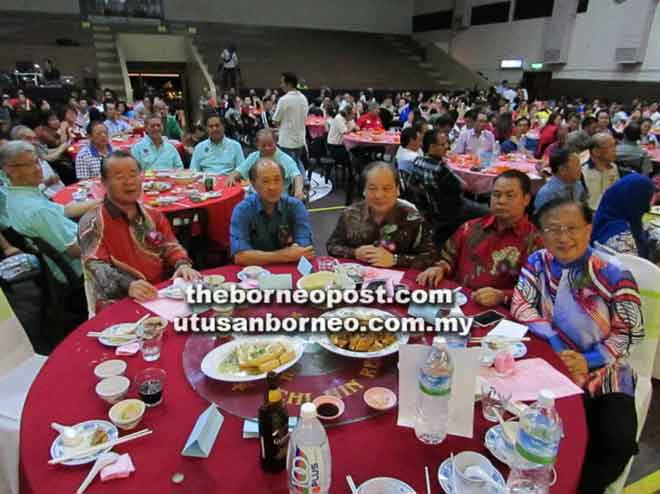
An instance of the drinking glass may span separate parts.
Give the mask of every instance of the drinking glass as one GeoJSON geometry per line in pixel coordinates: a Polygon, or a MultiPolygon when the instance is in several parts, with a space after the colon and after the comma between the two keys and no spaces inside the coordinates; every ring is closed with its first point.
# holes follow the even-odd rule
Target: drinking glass
{"type": "Polygon", "coordinates": [[[134,382],[140,399],[144,402],[147,407],[154,407],[161,403],[163,398],[166,373],[162,368],[147,368],[136,375],[134,382]]]}
{"type": "Polygon", "coordinates": [[[485,382],[482,386],[481,404],[482,402],[482,412],[485,419],[491,422],[497,422],[499,421],[497,413],[503,417],[507,406],[511,398],[511,393],[500,392],[485,382]]]}
{"type": "Polygon", "coordinates": [[[162,347],[162,340],[167,322],[160,318],[154,318],[156,317],[145,320],[139,327],[137,333],[140,339],[141,345],[141,352],[144,360],[148,362],[159,360],[162,347]]]}

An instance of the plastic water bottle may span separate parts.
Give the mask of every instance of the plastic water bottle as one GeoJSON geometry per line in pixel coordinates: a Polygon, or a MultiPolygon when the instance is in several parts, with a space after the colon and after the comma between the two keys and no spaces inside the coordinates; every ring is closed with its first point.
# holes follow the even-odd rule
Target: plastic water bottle
{"type": "Polygon", "coordinates": [[[301,408],[300,421],[290,437],[287,456],[287,467],[289,490],[289,494],[328,494],[331,482],[331,453],[326,433],[323,427],[317,418],[316,406],[312,403],[304,403],[301,408]]]}
{"type": "Polygon", "coordinates": [[[480,164],[482,168],[486,168],[490,167],[493,157],[494,148],[488,149],[486,141],[483,132],[478,139],[479,143],[478,151],[479,153],[480,164]]]}
{"type": "Polygon", "coordinates": [[[555,462],[562,433],[562,426],[560,417],[554,407],[555,398],[553,392],[546,390],[540,390],[538,401],[524,412],[520,419],[516,443],[516,460],[510,471],[507,484],[510,494],[547,494],[552,481],[553,473],[553,466],[555,462]]]}
{"type": "Polygon", "coordinates": [[[444,337],[435,337],[428,357],[419,370],[417,404],[415,423],[415,433],[418,439],[427,444],[439,444],[446,438],[449,409],[449,403],[454,366],[444,337]]]}

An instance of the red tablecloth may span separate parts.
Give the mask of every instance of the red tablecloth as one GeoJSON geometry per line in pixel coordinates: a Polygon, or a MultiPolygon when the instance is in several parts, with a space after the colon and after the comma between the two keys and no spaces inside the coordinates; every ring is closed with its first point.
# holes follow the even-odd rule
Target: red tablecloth
{"type": "Polygon", "coordinates": [[[400,143],[400,134],[396,132],[385,131],[385,132],[360,131],[346,134],[343,139],[344,145],[348,151],[356,147],[367,147],[384,146],[387,154],[394,155],[400,143]]]}
{"type": "MultiPolygon", "coordinates": [[[[158,207],[159,210],[166,214],[174,213],[188,209],[206,209],[208,214],[208,237],[228,249],[229,245],[229,234],[231,215],[234,208],[244,197],[244,190],[239,184],[229,188],[224,186],[225,177],[216,178],[214,190],[223,193],[220,197],[214,198],[201,202],[192,202],[185,192],[178,193],[172,189],[158,195],[174,195],[182,197],[174,204],[158,207]]],[[[67,204],[73,201],[73,195],[81,185],[77,183],[68,186],[56,194],[52,199],[56,203],[67,204]]],[[[99,180],[89,180],[84,182],[88,183],[89,196],[93,199],[102,199],[105,194],[105,189],[99,180]]],[[[157,181],[172,182],[168,177],[152,175],[144,179],[157,181]]],[[[142,200],[148,203],[157,196],[143,195],[142,200]]],[[[194,183],[198,190],[204,190],[204,185],[199,181],[194,183]]]]}
{"type": "MultiPolygon", "coordinates": [[[[128,152],[130,152],[131,147],[142,139],[143,135],[133,134],[120,139],[111,139],[111,145],[113,149],[119,149],[128,152]]],[[[74,141],[68,149],[68,152],[72,160],[75,161],[77,155],[83,147],[88,144],[88,140],[86,139],[74,141]]],[[[184,148],[182,143],[175,139],[168,139],[169,142],[174,145],[181,156],[184,157],[184,148]]]]}
{"type": "Polygon", "coordinates": [[[306,126],[311,138],[314,139],[321,137],[326,133],[326,122],[325,118],[318,116],[308,116],[306,120],[306,126]]]}
{"type": "MultiPolygon", "coordinates": [[[[90,490],[96,494],[111,493],[260,493],[287,494],[286,473],[266,474],[258,467],[259,444],[257,440],[244,440],[241,436],[243,421],[227,413],[217,440],[208,460],[180,456],[180,452],[198,416],[208,405],[187,383],[182,366],[182,351],[188,336],[173,333],[171,326],[165,337],[161,360],[155,364],[168,371],[163,404],[149,410],[139,426],[154,429],[153,435],[116,448],[120,452],[130,452],[137,470],[129,479],[113,481],[106,484],[95,481],[90,490]],[[171,476],[178,472],[185,474],[185,481],[179,487],[171,483],[171,476]]],[[[107,417],[108,405],[95,396],[93,368],[100,360],[112,358],[113,352],[85,334],[88,330],[99,330],[118,322],[134,321],[148,311],[130,300],[124,300],[105,310],[73,332],[52,354],[37,377],[27,397],[21,422],[20,443],[21,493],[71,494],[89,471],[89,467],[47,466],[50,445],[57,434],[48,427],[52,421],[69,424],[91,419],[107,417]]],[[[439,465],[452,452],[472,450],[487,454],[483,442],[485,430],[492,425],[481,417],[480,405],[475,404],[475,434],[472,440],[450,435],[440,446],[427,446],[417,440],[412,429],[396,427],[396,409],[375,418],[327,430],[332,454],[332,493],[348,493],[344,477],[350,473],[358,484],[375,476],[396,477],[412,485],[418,493],[425,492],[424,465],[431,469],[432,491],[439,492],[436,473],[439,465]]],[[[565,436],[561,443],[557,466],[558,481],[551,493],[570,494],[576,492],[587,436],[582,397],[574,396],[558,400],[557,407],[564,422],[565,436]]],[[[541,356],[559,368],[564,369],[558,358],[545,343],[533,339],[528,345],[530,356],[541,356]]],[[[125,358],[128,364],[127,376],[131,378],[148,365],[137,355],[125,358]]],[[[212,270],[232,280],[240,269],[236,265],[212,270]]],[[[293,266],[274,266],[268,269],[276,273],[294,273],[294,282],[298,277],[293,266]]],[[[464,309],[470,314],[480,310],[470,302],[464,309]]],[[[273,312],[283,315],[288,309],[275,306],[273,312]]],[[[413,281],[416,273],[407,272],[404,279],[413,281]]],[[[506,475],[505,467],[491,457],[497,467],[506,475]]]]}
{"type": "Polygon", "coordinates": [[[655,162],[660,163],[660,148],[647,148],[647,151],[652,161],[655,162]]]}

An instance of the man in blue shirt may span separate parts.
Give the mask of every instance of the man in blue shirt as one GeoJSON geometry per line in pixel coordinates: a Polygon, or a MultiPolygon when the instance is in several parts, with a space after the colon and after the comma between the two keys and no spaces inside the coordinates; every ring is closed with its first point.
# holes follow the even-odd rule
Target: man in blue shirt
{"type": "Polygon", "coordinates": [[[231,251],[235,263],[239,265],[263,265],[286,262],[297,262],[302,257],[313,258],[314,253],[309,214],[301,201],[291,196],[282,196],[284,184],[284,168],[272,159],[260,159],[250,170],[250,179],[257,194],[250,195],[235,207],[232,215],[230,231],[231,251]]]}
{"type": "Polygon", "coordinates": [[[106,126],[111,137],[129,133],[132,129],[130,125],[122,119],[119,115],[114,102],[105,102],[105,111],[106,119],[104,123],[106,126]]]}
{"type": "Polygon", "coordinates": [[[192,157],[190,167],[191,171],[200,171],[223,175],[227,175],[234,171],[245,159],[241,145],[236,141],[225,136],[225,129],[224,124],[220,116],[214,113],[206,116],[206,125],[209,138],[196,145],[192,157]]]}
{"type": "Polygon", "coordinates": [[[134,145],[131,150],[131,154],[139,164],[142,171],[151,170],[176,169],[180,169],[184,167],[180,155],[175,146],[162,137],[162,120],[159,115],[153,115],[146,119],[145,126],[146,134],[143,139],[134,145]]]}
{"type": "Polygon", "coordinates": [[[283,195],[292,195],[298,199],[304,200],[303,183],[303,178],[295,161],[287,154],[277,148],[273,133],[270,129],[261,129],[256,136],[256,143],[257,151],[251,153],[239,167],[229,175],[226,185],[230,186],[240,179],[248,179],[252,168],[261,158],[270,158],[280,165],[284,170],[284,182],[283,195]]]}
{"type": "Polygon", "coordinates": [[[559,148],[551,152],[549,162],[553,175],[550,179],[538,192],[534,201],[534,213],[538,212],[543,205],[554,199],[561,198],[567,198],[574,201],[582,202],[586,201],[587,197],[585,189],[581,181],[581,169],[580,150],[569,147],[559,148]]]}

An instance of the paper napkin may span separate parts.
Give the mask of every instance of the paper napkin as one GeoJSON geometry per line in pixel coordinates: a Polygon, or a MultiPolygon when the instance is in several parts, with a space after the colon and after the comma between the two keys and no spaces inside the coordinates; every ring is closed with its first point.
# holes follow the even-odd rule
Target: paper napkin
{"type": "Polygon", "coordinates": [[[263,276],[259,278],[259,282],[261,290],[268,289],[275,290],[279,289],[283,290],[292,289],[292,274],[274,274],[267,276],[263,276]]]}
{"type": "Polygon", "coordinates": [[[128,477],[131,473],[135,471],[135,467],[129,454],[127,453],[121,455],[115,462],[103,468],[100,472],[100,478],[102,482],[106,482],[106,481],[128,477]]]}

